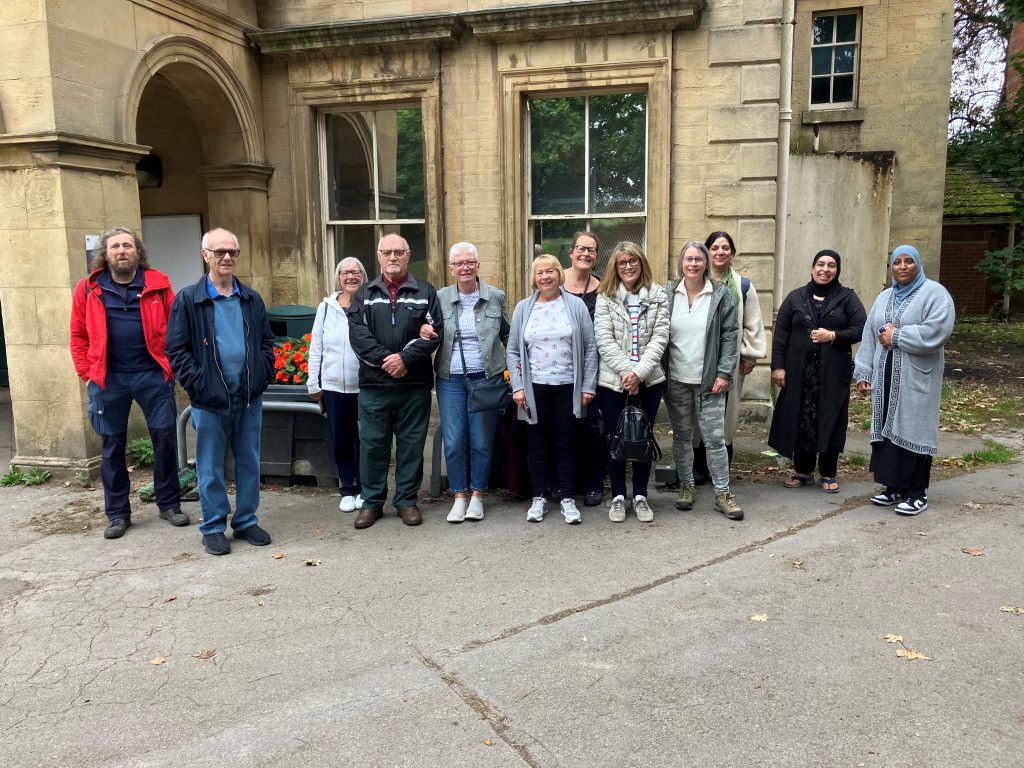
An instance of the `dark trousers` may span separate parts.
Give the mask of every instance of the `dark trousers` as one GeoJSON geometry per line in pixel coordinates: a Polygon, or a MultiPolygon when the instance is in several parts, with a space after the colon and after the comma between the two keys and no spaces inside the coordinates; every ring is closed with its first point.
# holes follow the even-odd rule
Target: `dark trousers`
{"type": "Polygon", "coordinates": [[[553,385],[532,384],[536,407],[537,423],[528,425],[528,461],[535,498],[556,491],[560,498],[573,497],[576,469],[576,431],[578,421],[573,414],[573,384],[553,385]]]}
{"type": "Polygon", "coordinates": [[[431,391],[429,387],[393,385],[381,387],[365,387],[360,391],[358,399],[358,422],[360,441],[360,478],[363,490],[364,508],[381,510],[387,498],[387,479],[391,455],[391,445],[395,444],[395,490],[392,498],[394,506],[399,509],[416,505],[423,474],[424,449],[431,409],[431,391]]]}
{"type": "MultiPolygon", "coordinates": [[[[605,438],[603,442],[611,484],[612,497],[621,495],[626,496],[626,462],[613,459],[607,453],[607,437],[615,432],[621,414],[627,402],[626,393],[599,386],[596,391],[602,414],[605,420],[605,438]]],[[[630,397],[630,404],[638,404],[647,417],[649,422],[653,425],[664,393],[664,382],[649,387],[641,383],[637,397],[630,397]]],[[[636,462],[632,463],[632,496],[647,496],[647,492],[651,469],[651,462],[636,462]]]]}
{"type": "Polygon", "coordinates": [[[322,389],[325,412],[334,452],[334,458],[338,472],[340,492],[342,496],[354,496],[361,493],[359,473],[358,393],[340,393],[322,389]]]}
{"type": "Polygon", "coordinates": [[[173,380],[167,382],[161,369],[139,372],[107,371],[105,389],[92,382],[88,384],[90,423],[101,439],[102,452],[101,471],[106,515],[111,519],[130,519],[130,482],[126,459],[127,425],[132,402],[138,402],[147,423],[154,450],[154,478],[156,502],[160,510],[175,509],[180,507],[175,426],[176,412],[173,380]]]}
{"type": "Polygon", "coordinates": [[[819,453],[796,448],[793,456],[794,470],[798,475],[813,475],[816,463],[820,477],[835,477],[837,473],[839,453],[838,449],[819,453]]]}
{"type": "Polygon", "coordinates": [[[575,419],[575,451],[578,458],[575,489],[584,493],[595,491],[603,492],[606,463],[602,438],[600,405],[596,396],[587,407],[586,416],[582,419],[575,419]]]}

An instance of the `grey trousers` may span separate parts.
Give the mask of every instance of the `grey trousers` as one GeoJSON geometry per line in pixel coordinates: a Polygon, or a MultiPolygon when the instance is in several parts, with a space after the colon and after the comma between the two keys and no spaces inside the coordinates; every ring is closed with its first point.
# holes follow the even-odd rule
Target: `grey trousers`
{"type": "Polygon", "coordinates": [[[673,451],[678,479],[681,485],[693,485],[693,428],[696,421],[707,450],[708,465],[716,494],[729,490],[729,462],[724,440],[724,424],[727,397],[725,393],[715,395],[701,392],[700,384],[687,384],[669,379],[664,396],[673,430],[673,451]]]}

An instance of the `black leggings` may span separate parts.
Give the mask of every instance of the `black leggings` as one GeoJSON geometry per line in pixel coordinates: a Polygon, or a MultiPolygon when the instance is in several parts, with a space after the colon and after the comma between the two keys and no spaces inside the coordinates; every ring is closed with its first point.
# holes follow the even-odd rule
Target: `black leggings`
{"type": "Polygon", "coordinates": [[[573,413],[573,384],[551,385],[533,384],[537,423],[528,425],[528,462],[532,480],[534,497],[545,496],[556,490],[560,498],[570,497],[574,495],[576,468],[576,451],[575,432],[577,420],[573,413]]]}

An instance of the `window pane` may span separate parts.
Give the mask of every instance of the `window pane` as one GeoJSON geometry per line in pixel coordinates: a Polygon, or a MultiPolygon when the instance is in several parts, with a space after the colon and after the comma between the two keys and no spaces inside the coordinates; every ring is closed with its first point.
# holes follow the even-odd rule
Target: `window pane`
{"type": "Polygon", "coordinates": [[[836,25],[836,42],[851,42],[856,41],[857,23],[857,14],[845,14],[837,16],[836,25]]]}
{"type": "Polygon", "coordinates": [[[811,104],[826,104],[830,102],[830,77],[822,77],[820,78],[813,78],[811,82],[811,104]]]}
{"type": "Polygon", "coordinates": [[[853,91],[854,79],[852,75],[836,76],[833,80],[833,103],[849,102],[853,101],[853,91]]]}
{"type": "Polygon", "coordinates": [[[852,73],[854,69],[855,46],[850,45],[835,47],[834,68],[834,72],[839,73],[852,73]]]}
{"type": "Polygon", "coordinates": [[[569,267],[569,246],[576,231],[592,231],[598,238],[600,245],[597,263],[594,269],[595,274],[602,275],[609,258],[612,249],[618,241],[638,242],[642,247],[645,240],[645,219],[641,217],[614,219],[594,219],[589,221],[584,219],[533,221],[533,243],[542,245],[543,252],[557,256],[564,267],[569,267]]]}
{"type": "MultiPolygon", "coordinates": [[[[411,253],[409,272],[418,279],[427,279],[427,256],[425,232],[425,224],[403,224],[401,225],[384,225],[381,229],[380,236],[391,234],[399,234],[408,242],[411,253]]],[[[379,263],[375,263],[373,274],[379,274],[379,263]]],[[[374,251],[377,246],[374,242],[374,251]]]]}
{"type": "Polygon", "coordinates": [[[400,109],[395,111],[397,126],[396,186],[398,218],[424,218],[424,147],[421,109],[400,109]]]}
{"type": "Polygon", "coordinates": [[[374,219],[374,183],[370,158],[372,153],[372,132],[369,112],[326,115],[326,142],[328,185],[328,215],[330,219],[374,219]]]}
{"type": "Polygon", "coordinates": [[[812,49],[811,56],[811,75],[827,75],[831,73],[832,53],[832,48],[826,47],[824,48],[812,49]]]}
{"type": "Polygon", "coordinates": [[[832,42],[834,16],[819,16],[814,19],[812,33],[814,45],[828,44],[832,42]]]}
{"type": "Polygon", "coordinates": [[[646,93],[634,93],[590,97],[590,213],[644,211],[645,201],[646,93]]]}
{"type": "Polygon", "coordinates": [[[532,214],[544,214],[584,213],[585,150],[584,141],[584,101],[582,97],[533,100],[530,105],[531,173],[532,214]]]}
{"type": "MultiPolygon", "coordinates": [[[[330,228],[334,241],[335,264],[331,265],[331,272],[333,276],[333,267],[344,258],[352,257],[358,259],[363,265],[370,279],[374,278],[379,272],[379,268],[375,254],[376,246],[378,239],[375,235],[375,227],[371,225],[350,225],[348,226],[334,226],[330,228]]],[[[333,283],[329,287],[334,290],[333,283]]]]}
{"type": "Polygon", "coordinates": [[[419,110],[415,109],[379,111],[375,113],[377,137],[378,164],[380,219],[423,218],[423,153],[422,124],[419,110]]]}

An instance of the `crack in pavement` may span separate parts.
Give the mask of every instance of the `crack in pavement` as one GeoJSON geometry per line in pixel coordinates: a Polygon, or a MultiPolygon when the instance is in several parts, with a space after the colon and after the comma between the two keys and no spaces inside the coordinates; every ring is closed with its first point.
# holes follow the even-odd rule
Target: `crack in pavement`
{"type": "Polygon", "coordinates": [[[531,753],[527,746],[515,738],[507,717],[479,696],[454,673],[446,671],[442,665],[433,658],[420,653],[420,661],[441,679],[463,702],[488,723],[498,738],[517,754],[524,764],[532,768],[540,768],[540,763],[531,753]]]}
{"type": "Polygon", "coordinates": [[[682,570],[581,605],[570,607],[522,624],[511,627],[493,637],[471,641],[455,649],[449,655],[454,656],[505,640],[534,628],[553,624],[571,616],[618,602],[675,581],[712,566],[717,565],[775,542],[791,537],[804,530],[812,528],[825,521],[863,505],[870,500],[869,494],[849,499],[836,508],[806,520],[801,523],[773,533],[764,538],[741,546],[710,559],[696,564],[682,570]]]}

